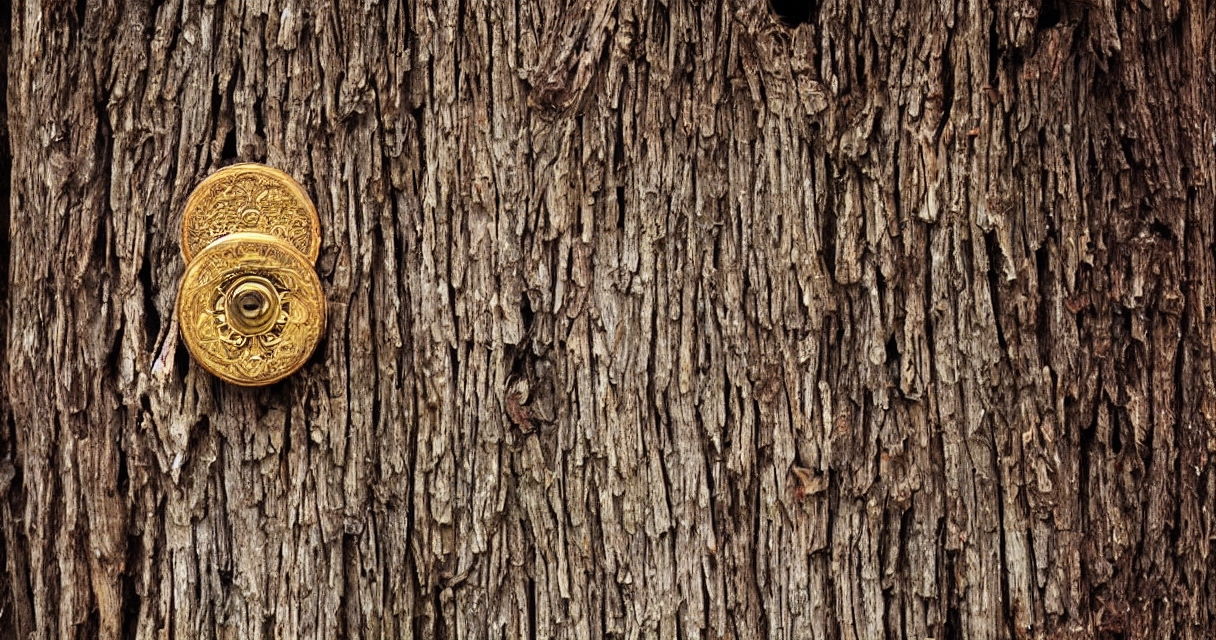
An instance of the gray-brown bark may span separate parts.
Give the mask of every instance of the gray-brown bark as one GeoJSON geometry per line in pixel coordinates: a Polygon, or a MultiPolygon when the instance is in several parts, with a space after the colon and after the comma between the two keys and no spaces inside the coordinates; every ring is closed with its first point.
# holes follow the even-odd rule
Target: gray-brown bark
{"type": "Polygon", "coordinates": [[[1216,291],[1216,7],[1208,0],[822,2],[800,26],[779,23],[765,0],[357,2],[24,2],[12,7],[6,114],[12,151],[3,384],[8,418],[0,440],[0,638],[638,638],[1205,638],[1216,623],[1214,568],[1216,393],[1212,374],[1216,291]],[[262,161],[293,173],[316,199],[325,237],[318,267],[331,305],[327,340],[302,373],[262,391],[222,385],[190,362],[173,321],[182,204],[199,178],[235,159],[262,161]]]}

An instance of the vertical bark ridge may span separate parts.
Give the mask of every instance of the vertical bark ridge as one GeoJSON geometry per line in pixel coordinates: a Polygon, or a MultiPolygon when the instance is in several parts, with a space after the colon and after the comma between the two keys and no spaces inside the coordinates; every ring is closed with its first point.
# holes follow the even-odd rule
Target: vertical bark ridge
{"type": "MultiPolygon", "coordinates": [[[[0,617],[4,631],[0,631],[0,638],[7,640],[18,638],[32,626],[32,605],[30,601],[28,559],[22,551],[26,546],[24,533],[18,526],[15,514],[21,513],[20,493],[12,488],[23,483],[19,475],[16,426],[12,418],[11,399],[6,376],[0,375],[0,416],[4,417],[0,430],[0,576],[0,605],[5,611],[0,617]]],[[[0,78],[0,146],[0,237],[6,240],[0,243],[0,298],[7,302],[0,306],[0,334],[7,335],[9,320],[8,287],[9,279],[11,214],[10,199],[11,195],[12,157],[9,135],[8,112],[8,69],[0,78]]],[[[0,49],[6,61],[10,50],[12,9],[9,3],[0,4],[0,49]]],[[[7,355],[7,340],[0,342],[0,354],[7,355]]]]}
{"type": "Polygon", "coordinates": [[[782,22],[767,2],[659,3],[642,0],[401,3],[131,2],[31,3],[13,7],[7,112],[13,150],[5,387],[13,418],[0,440],[1,637],[20,637],[630,637],[843,638],[1204,637],[1216,610],[1209,581],[1216,403],[1212,366],[1214,28],[1209,2],[816,3],[803,23],[782,22]],[[331,307],[326,340],[302,373],[262,391],[223,386],[188,360],[173,317],[181,207],[198,179],[231,160],[259,160],[292,172],[313,196],[323,223],[320,271],[331,307]]]}

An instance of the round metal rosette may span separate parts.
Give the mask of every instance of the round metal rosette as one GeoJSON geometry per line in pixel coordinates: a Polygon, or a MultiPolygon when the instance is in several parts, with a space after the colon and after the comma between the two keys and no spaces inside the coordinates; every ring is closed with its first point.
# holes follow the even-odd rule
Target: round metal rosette
{"type": "Polygon", "coordinates": [[[176,310],[183,337],[192,356],[208,371],[227,382],[244,386],[261,386],[276,382],[299,370],[313,353],[324,330],[327,306],[321,284],[309,258],[288,243],[265,233],[237,232],[223,237],[201,250],[188,264],[181,281],[176,310]]]}
{"type": "Polygon", "coordinates": [[[230,234],[242,232],[256,232],[271,235],[290,244],[308,259],[310,265],[315,264],[321,244],[319,219],[315,206],[302,187],[283,171],[255,163],[243,163],[222,168],[204,179],[189,196],[183,216],[181,249],[186,262],[190,263],[196,254],[215,241],[230,234]]]}

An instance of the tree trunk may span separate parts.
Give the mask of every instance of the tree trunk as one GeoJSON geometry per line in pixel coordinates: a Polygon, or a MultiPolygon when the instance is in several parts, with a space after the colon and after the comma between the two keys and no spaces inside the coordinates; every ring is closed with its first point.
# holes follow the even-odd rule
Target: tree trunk
{"type": "Polygon", "coordinates": [[[389,2],[50,0],[15,3],[7,23],[7,136],[0,144],[4,357],[0,470],[0,638],[719,638],[758,639],[1208,638],[1216,622],[1216,375],[1216,5],[1210,0],[875,1],[655,0],[389,2]],[[293,174],[317,202],[324,239],[318,267],[330,306],[326,339],[301,373],[268,388],[246,390],[219,382],[190,360],[174,318],[183,202],[205,174],[236,161],[261,161],[293,174]]]}

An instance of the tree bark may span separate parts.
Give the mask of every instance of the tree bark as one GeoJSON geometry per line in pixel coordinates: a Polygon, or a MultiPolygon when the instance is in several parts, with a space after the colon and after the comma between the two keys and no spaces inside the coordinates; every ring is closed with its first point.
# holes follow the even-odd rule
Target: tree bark
{"type": "Polygon", "coordinates": [[[407,2],[48,0],[11,6],[0,152],[0,200],[4,421],[0,439],[0,638],[736,638],[803,639],[1208,638],[1216,623],[1216,468],[1216,323],[1216,7],[1211,0],[779,1],[558,0],[407,2]],[[323,227],[319,271],[329,303],[327,338],[301,373],[263,390],[223,385],[190,360],[174,319],[183,202],[204,175],[234,161],[260,161],[292,173],[314,197],[323,227]]]}

